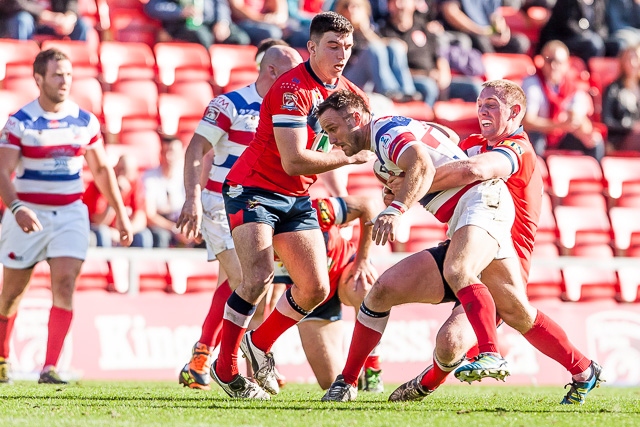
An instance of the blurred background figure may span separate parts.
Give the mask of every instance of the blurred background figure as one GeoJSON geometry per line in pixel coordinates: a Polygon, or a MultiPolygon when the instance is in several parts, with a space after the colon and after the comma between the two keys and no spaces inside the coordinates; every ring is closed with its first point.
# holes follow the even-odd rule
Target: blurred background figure
{"type": "Polygon", "coordinates": [[[606,25],[605,8],[606,0],[557,0],[548,21],[541,30],[538,47],[542,47],[551,40],[560,40],[567,46],[571,54],[580,57],[586,64],[591,57],[616,56],[619,50],[619,42],[610,39],[606,25]]]}
{"type": "Polygon", "coordinates": [[[603,98],[602,120],[607,125],[609,142],[614,150],[631,150],[640,151],[640,44],[625,49],[620,56],[620,74],[616,80],[606,88],[603,98]]]}
{"type": "Polygon", "coordinates": [[[145,209],[148,226],[153,236],[153,247],[162,248],[190,245],[193,241],[180,234],[175,226],[185,200],[185,193],[183,175],[183,159],[184,159],[182,142],[177,138],[169,136],[163,136],[161,140],[160,163],[158,167],[146,171],[141,178],[144,190],[145,209]]]}
{"type": "Polygon", "coordinates": [[[268,38],[279,39],[283,39],[289,43],[292,47],[305,47],[309,35],[309,31],[308,27],[301,27],[300,22],[290,19],[287,0],[230,0],[230,5],[233,21],[249,35],[250,43],[256,46],[263,40],[268,38]]]}
{"type": "Polygon", "coordinates": [[[640,44],[640,1],[636,0],[608,0],[606,10],[606,16],[608,28],[610,36],[620,44],[620,48],[625,48],[640,44]]]}
{"type": "Polygon", "coordinates": [[[405,43],[393,38],[384,39],[379,35],[371,21],[371,7],[368,0],[337,0],[334,7],[336,12],[346,17],[354,27],[354,44],[351,56],[343,74],[361,89],[383,95],[396,102],[403,102],[423,99],[422,95],[417,91],[407,61],[407,48],[405,43]]]}
{"type": "Polygon", "coordinates": [[[594,127],[589,115],[593,114],[593,103],[591,97],[570,72],[569,51],[566,45],[556,40],[547,43],[542,49],[542,64],[538,66],[536,75],[530,76],[524,79],[522,86],[527,98],[527,108],[523,123],[528,133],[531,142],[538,155],[543,155],[547,149],[575,150],[580,151],[599,160],[604,156],[605,146],[603,138],[598,129],[594,127]]]}
{"type": "Polygon", "coordinates": [[[78,15],[78,0],[53,0],[49,1],[29,0],[1,0],[0,5],[0,33],[5,37],[21,40],[33,39],[34,35],[44,34],[68,38],[72,40],[87,41],[87,34],[91,27],[88,22],[78,15]]]}
{"type": "MultiPolygon", "coordinates": [[[[134,232],[132,247],[151,248],[153,244],[153,236],[147,227],[147,220],[144,205],[144,200],[141,189],[141,185],[136,158],[130,155],[122,155],[114,167],[117,181],[131,224],[133,234],[134,232]]],[[[87,206],[89,213],[91,231],[94,235],[97,247],[108,247],[117,246],[120,239],[120,233],[115,227],[116,216],[114,210],[110,207],[106,198],[99,191],[96,184],[92,181],[87,188],[83,196],[83,201],[87,206]]]]}
{"type": "Polygon", "coordinates": [[[247,45],[250,41],[248,34],[232,22],[229,4],[227,0],[192,0],[187,2],[179,0],[149,0],[144,9],[148,16],[161,22],[164,30],[175,40],[200,43],[208,48],[211,44],[218,43],[247,45]]]}
{"type": "Polygon", "coordinates": [[[530,41],[524,34],[512,33],[500,11],[502,5],[501,0],[438,0],[442,19],[447,30],[461,32],[466,34],[472,39],[473,47],[484,53],[500,52],[505,53],[527,53],[531,45],[530,41]]]}

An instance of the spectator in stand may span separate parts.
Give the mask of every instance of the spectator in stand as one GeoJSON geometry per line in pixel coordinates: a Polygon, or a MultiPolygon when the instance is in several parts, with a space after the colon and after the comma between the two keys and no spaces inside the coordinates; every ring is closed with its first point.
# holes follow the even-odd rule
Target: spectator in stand
{"type": "Polygon", "coordinates": [[[160,165],[145,172],[142,177],[142,181],[144,190],[145,208],[148,226],[153,236],[153,247],[168,248],[166,247],[190,245],[193,241],[183,236],[176,228],[176,221],[180,215],[181,209],[185,201],[185,193],[183,177],[183,150],[182,143],[179,139],[169,136],[163,136],[161,140],[160,165]]]}
{"type": "Polygon", "coordinates": [[[589,118],[593,111],[593,104],[590,96],[570,72],[569,51],[566,45],[560,41],[556,40],[547,43],[542,49],[543,64],[537,69],[537,74],[524,79],[522,86],[527,98],[527,109],[523,122],[537,155],[542,155],[548,149],[578,150],[599,160],[604,156],[605,146],[602,135],[589,118]]]}
{"type": "Polygon", "coordinates": [[[619,50],[619,42],[610,41],[606,25],[605,10],[605,0],[557,0],[548,21],[541,30],[538,47],[542,47],[551,40],[560,40],[567,46],[571,54],[580,57],[586,64],[591,57],[616,56],[619,50]]]}
{"type": "Polygon", "coordinates": [[[34,35],[45,34],[83,41],[87,40],[87,35],[91,28],[90,24],[78,15],[78,0],[53,0],[46,2],[35,0],[2,0],[0,4],[0,20],[1,32],[6,37],[21,40],[31,40],[34,35]]]}
{"type": "MultiPolygon", "coordinates": [[[[133,239],[132,247],[152,248],[153,244],[153,236],[147,227],[147,221],[139,178],[137,163],[135,157],[124,154],[119,159],[114,168],[117,183],[132,227],[133,239]]],[[[96,247],[110,247],[119,245],[120,233],[115,225],[116,217],[114,209],[109,205],[106,197],[99,192],[96,184],[93,180],[87,188],[83,196],[83,200],[89,210],[90,227],[96,239],[96,247]]]]}
{"type": "Polygon", "coordinates": [[[461,32],[466,34],[472,39],[473,47],[484,53],[491,53],[495,52],[506,53],[528,53],[531,43],[524,34],[512,33],[500,11],[501,0],[440,0],[439,5],[442,19],[447,30],[454,32],[461,32]]]}
{"type": "Polygon", "coordinates": [[[620,76],[605,89],[603,100],[602,119],[608,129],[608,139],[614,150],[631,150],[640,151],[640,44],[625,49],[620,56],[620,76]]]}
{"type": "Polygon", "coordinates": [[[283,39],[289,43],[292,47],[305,47],[308,36],[308,28],[303,28],[294,20],[289,20],[289,14],[287,0],[230,0],[229,4],[231,9],[233,19],[249,36],[252,45],[257,45],[263,40],[268,38],[279,39],[283,39]]]}
{"type": "Polygon", "coordinates": [[[405,43],[395,38],[383,39],[376,31],[371,21],[371,7],[368,0],[337,0],[334,7],[335,11],[349,19],[354,28],[354,45],[352,49],[352,55],[343,74],[356,85],[365,91],[379,93],[397,102],[403,102],[423,99],[421,93],[417,91],[407,62],[406,47],[405,43]]]}
{"type": "Polygon", "coordinates": [[[388,0],[389,15],[380,28],[380,33],[385,37],[402,41],[407,47],[407,56],[408,64],[416,88],[422,95],[426,103],[432,105],[440,98],[461,98],[467,101],[475,101],[482,88],[470,78],[462,76],[452,79],[451,71],[447,60],[439,54],[437,37],[427,29],[428,24],[425,19],[423,14],[417,12],[416,8],[417,4],[416,0],[388,0]]]}
{"type": "Polygon", "coordinates": [[[622,49],[640,44],[640,1],[636,0],[609,0],[606,9],[606,18],[610,36],[619,42],[622,49]]]}
{"type": "Polygon", "coordinates": [[[250,43],[248,34],[232,22],[230,8],[227,0],[200,0],[196,1],[164,0],[150,0],[145,6],[145,12],[149,17],[161,21],[163,28],[173,39],[191,42],[199,43],[208,48],[211,44],[218,43],[246,45],[250,43]]]}

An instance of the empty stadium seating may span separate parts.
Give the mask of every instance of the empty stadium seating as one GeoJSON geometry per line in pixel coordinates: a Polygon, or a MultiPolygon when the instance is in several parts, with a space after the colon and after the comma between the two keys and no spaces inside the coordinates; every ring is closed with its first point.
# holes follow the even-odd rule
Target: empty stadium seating
{"type": "Polygon", "coordinates": [[[170,86],[177,81],[187,81],[192,80],[209,81],[212,77],[210,56],[206,48],[201,45],[193,43],[165,42],[167,43],[158,43],[153,47],[157,63],[160,83],[166,86],[170,86]]]}
{"type": "Polygon", "coordinates": [[[482,54],[482,61],[485,68],[485,76],[486,80],[506,79],[521,83],[523,79],[531,75],[535,74],[536,70],[533,60],[530,56],[523,54],[489,53],[482,54]]]}
{"type": "Polygon", "coordinates": [[[638,201],[640,198],[640,158],[617,157],[605,156],[601,162],[604,178],[607,183],[608,194],[615,204],[621,206],[639,206],[638,201]]]}
{"type": "Polygon", "coordinates": [[[570,193],[603,193],[604,185],[602,170],[599,163],[593,158],[588,156],[554,155],[549,155],[546,160],[551,183],[551,188],[553,195],[559,198],[564,198],[570,193]]]}
{"type": "Polygon", "coordinates": [[[258,69],[255,60],[255,56],[258,49],[254,46],[235,46],[218,44],[214,44],[209,49],[211,64],[213,71],[213,80],[214,84],[217,88],[217,93],[222,93],[242,87],[254,82],[258,75],[258,69]]]}
{"type": "Polygon", "coordinates": [[[46,40],[41,44],[41,49],[44,50],[51,48],[55,48],[65,53],[69,58],[73,66],[73,76],[76,81],[81,78],[88,77],[97,78],[99,74],[99,58],[97,52],[92,50],[90,44],[82,41],[60,40],[46,40]]]}
{"type": "Polygon", "coordinates": [[[153,80],[156,74],[155,65],[155,58],[151,49],[147,44],[140,42],[130,42],[106,41],[101,43],[99,50],[100,61],[102,68],[102,75],[105,83],[112,84],[119,80],[153,80]]]}
{"type": "Polygon", "coordinates": [[[434,111],[435,121],[452,129],[463,139],[473,133],[479,133],[480,129],[477,114],[477,106],[475,102],[449,101],[437,101],[434,105],[433,109],[434,111]]]}
{"type": "Polygon", "coordinates": [[[33,62],[40,49],[37,43],[31,40],[27,41],[22,41],[10,39],[0,39],[0,81],[14,77],[30,77],[33,73],[33,62]]]}

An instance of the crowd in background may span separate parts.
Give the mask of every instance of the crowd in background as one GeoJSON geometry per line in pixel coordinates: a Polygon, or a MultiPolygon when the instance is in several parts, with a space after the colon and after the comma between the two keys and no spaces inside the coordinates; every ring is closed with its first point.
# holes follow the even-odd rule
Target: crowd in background
{"type": "MultiPolygon", "coordinates": [[[[355,28],[353,53],[344,74],[363,90],[386,97],[395,103],[424,102],[431,108],[438,100],[459,99],[474,103],[481,88],[485,71],[481,55],[496,52],[528,55],[535,60],[536,72],[521,82],[528,99],[528,109],[524,123],[538,154],[544,156],[551,150],[578,151],[600,160],[607,154],[640,152],[640,2],[635,0],[339,0],[326,2],[313,0],[148,0],[141,10],[158,25],[155,41],[187,41],[209,46],[213,44],[257,44],[266,38],[281,39],[300,49],[305,49],[310,19],[319,11],[332,9],[348,18],[355,28]],[[582,72],[594,57],[618,57],[619,76],[596,95],[582,72]],[[506,8],[519,11],[532,31],[520,33],[521,28],[511,28],[503,13],[506,8]]],[[[182,146],[176,138],[162,136],[159,167],[140,172],[135,159],[126,155],[119,159],[116,170],[135,233],[133,246],[146,247],[195,246],[196,242],[188,240],[175,231],[175,220],[184,201],[182,177],[182,146]]],[[[60,38],[87,41],[95,27],[90,18],[83,14],[88,0],[53,0],[47,4],[34,0],[5,0],[0,3],[0,35],[5,38],[24,39],[60,38]]],[[[117,241],[113,213],[91,184],[84,199],[90,209],[94,244],[109,247],[117,241]]],[[[102,31],[101,38],[109,39],[108,31],[102,31]]]]}

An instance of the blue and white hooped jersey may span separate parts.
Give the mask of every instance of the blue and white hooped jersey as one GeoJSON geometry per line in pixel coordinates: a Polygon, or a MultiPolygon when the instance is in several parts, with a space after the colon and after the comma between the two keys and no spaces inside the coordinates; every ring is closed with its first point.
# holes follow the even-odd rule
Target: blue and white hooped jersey
{"type": "Polygon", "coordinates": [[[257,129],[262,98],[257,91],[254,83],[241,89],[220,95],[212,100],[208,106],[195,132],[206,138],[213,146],[214,153],[213,166],[210,171],[206,189],[214,192],[221,193],[223,184],[230,169],[252,140],[257,129]]]}
{"type": "Polygon", "coordinates": [[[74,102],[66,100],[60,112],[44,112],[36,98],[10,117],[0,135],[0,146],[20,150],[20,158],[16,171],[14,185],[20,200],[45,206],[57,206],[66,205],[81,199],[84,189],[82,177],[83,157],[87,149],[91,149],[98,143],[102,143],[99,122],[93,114],[81,109],[74,102]]]}
{"type": "MultiPolygon", "coordinates": [[[[377,156],[380,170],[394,175],[398,175],[403,172],[397,165],[398,160],[407,148],[417,144],[425,144],[431,159],[436,168],[444,164],[455,160],[466,159],[467,155],[452,141],[443,133],[435,127],[424,122],[398,116],[387,116],[374,119],[371,128],[371,148],[377,156]]],[[[452,215],[458,200],[467,190],[469,186],[463,186],[428,194],[419,201],[426,209],[435,215],[437,219],[444,223],[448,222],[452,215]]]]}

